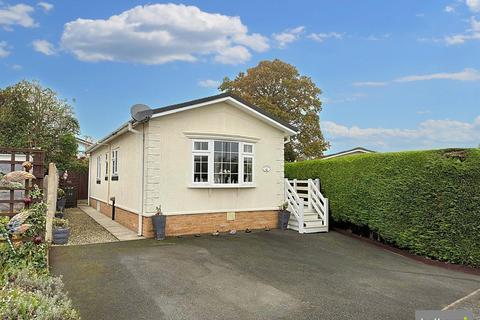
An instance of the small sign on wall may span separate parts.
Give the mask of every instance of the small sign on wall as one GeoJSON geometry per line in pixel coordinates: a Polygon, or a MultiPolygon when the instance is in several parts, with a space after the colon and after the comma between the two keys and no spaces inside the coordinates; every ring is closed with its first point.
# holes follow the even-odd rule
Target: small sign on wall
{"type": "Polygon", "coordinates": [[[235,220],[235,212],[227,212],[227,221],[231,221],[235,220]]]}

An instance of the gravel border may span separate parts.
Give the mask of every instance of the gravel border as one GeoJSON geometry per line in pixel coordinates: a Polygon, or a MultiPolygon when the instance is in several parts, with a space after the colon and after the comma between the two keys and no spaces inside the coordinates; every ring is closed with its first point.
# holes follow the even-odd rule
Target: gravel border
{"type": "Polygon", "coordinates": [[[115,242],[119,240],[89,216],[81,210],[77,208],[71,208],[65,210],[64,218],[68,219],[71,230],[69,241],[66,245],[81,245],[99,243],[115,242]]]}

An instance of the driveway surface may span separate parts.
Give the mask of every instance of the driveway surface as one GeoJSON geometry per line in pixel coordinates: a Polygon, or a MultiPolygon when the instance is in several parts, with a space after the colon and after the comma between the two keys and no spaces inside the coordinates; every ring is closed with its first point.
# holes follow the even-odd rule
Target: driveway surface
{"type": "Polygon", "coordinates": [[[296,232],[275,230],[246,234],[175,238],[162,241],[143,240],[90,245],[52,248],[51,258],[53,274],[63,275],[66,288],[83,319],[343,319],[414,319],[415,309],[440,309],[480,288],[480,277],[427,265],[337,233],[300,235],[296,232]]]}

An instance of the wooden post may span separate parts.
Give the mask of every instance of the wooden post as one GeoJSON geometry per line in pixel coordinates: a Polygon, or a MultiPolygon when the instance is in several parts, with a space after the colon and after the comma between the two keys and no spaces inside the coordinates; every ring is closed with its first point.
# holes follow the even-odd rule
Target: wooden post
{"type": "Polygon", "coordinates": [[[46,229],[45,240],[47,243],[51,243],[52,237],[53,220],[56,210],[57,197],[58,181],[58,174],[57,169],[54,163],[50,163],[48,172],[47,205],[46,229]]]}

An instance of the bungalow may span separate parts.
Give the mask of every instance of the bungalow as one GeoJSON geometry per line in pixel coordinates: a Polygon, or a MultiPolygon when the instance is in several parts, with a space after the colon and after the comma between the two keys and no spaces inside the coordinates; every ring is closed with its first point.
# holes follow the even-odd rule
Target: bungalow
{"type": "Polygon", "coordinates": [[[338,157],[343,157],[353,155],[369,153],[375,153],[375,151],[369,150],[365,148],[361,147],[355,147],[355,148],[347,150],[332,154],[326,155],[325,155],[321,158],[325,160],[328,159],[338,157]]]}
{"type": "Polygon", "coordinates": [[[115,220],[141,235],[149,237],[153,235],[150,216],[156,213],[156,206],[160,206],[166,217],[166,236],[216,232],[220,231],[269,228],[276,228],[278,208],[285,200],[284,159],[284,143],[297,133],[295,128],[261,109],[228,93],[150,110],[148,117],[141,121],[131,120],[87,149],[89,156],[89,205],[110,217],[115,206],[115,220]]]}

